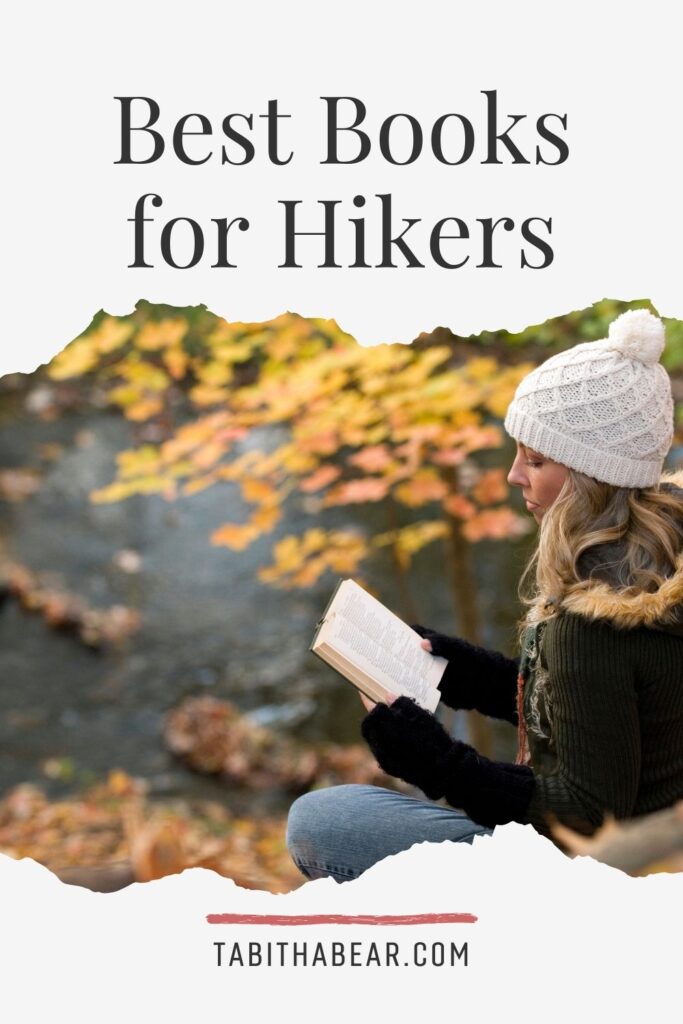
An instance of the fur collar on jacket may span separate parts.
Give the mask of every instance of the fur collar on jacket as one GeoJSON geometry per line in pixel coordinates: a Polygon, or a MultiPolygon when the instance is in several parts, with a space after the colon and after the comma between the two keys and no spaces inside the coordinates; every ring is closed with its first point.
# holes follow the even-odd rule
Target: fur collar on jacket
{"type": "Polygon", "coordinates": [[[588,552],[590,560],[587,569],[594,568],[591,579],[572,586],[561,600],[561,609],[591,619],[605,619],[617,627],[626,629],[642,626],[678,633],[683,636],[683,471],[662,476],[661,487],[679,495],[681,500],[681,550],[677,559],[675,570],[655,592],[630,594],[620,586],[615,578],[610,578],[609,567],[618,559],[618,544],[605,544],[588,552]]]}

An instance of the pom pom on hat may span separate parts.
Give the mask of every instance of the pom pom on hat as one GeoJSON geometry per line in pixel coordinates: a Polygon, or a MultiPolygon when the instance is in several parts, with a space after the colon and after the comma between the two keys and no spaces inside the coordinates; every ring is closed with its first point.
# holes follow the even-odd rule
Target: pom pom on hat
{"type": "Polygon", "coordinates": [[[620,352],[626,357],[647,365],[657,363],[663,351],[665,343],[665,329],[661,320],[645,309],[637,309],[624,312],[609,325],[607,347],[620,352]]]}

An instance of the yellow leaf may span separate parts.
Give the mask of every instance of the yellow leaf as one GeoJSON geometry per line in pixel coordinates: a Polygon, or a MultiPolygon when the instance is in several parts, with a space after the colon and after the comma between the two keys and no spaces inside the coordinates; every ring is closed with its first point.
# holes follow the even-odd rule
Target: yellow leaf
{"type": "Polygon", "coordinates": [[[199,477],[187,482],[183,485],[182,491],[183,495],[188,496],[201,492],[211,486],[216,482],[216,478],[214,474],[206,474],[206,475],[199,477]]]}
{"type": "Polygon", "coordinates": [[[230,365],[217,361],[210,361],[197,369],[197,378],[203,384],[210,386],[220,386],[229,382],[233,376],[233,372],[230,365]]]}
{"type": "Polygon", "coordinates": [[[243,481],[241,485],[241,490],[244,500],[250,503],[259,503],[272,502],[277,500],[277,490],[268,480],[250,478],[243,481]]]}
{"type": "Polygon", "coordinates": [[[189,395],[193,402],[200,407],[223,404],[228,398],[230,393],[228,389],[220,387],[200,384],[190,389],[189,395]]]}
{"type": "Polygon", "coordinates": [[[262,532],[270,532],[280,520],[282,516],[280,508],[276,506],[264,506],[256,511],[251,517],[250,522],[262,532]]]}
{"type": "Polygon", "coordinates": [[[50,377],[56,380],[60,380],[86,373],[96,365],[98,358],[98,352],[91,339],[87,336],[73,342],[53,359],[49,365],[48,370],[50,377]]]}
{"type": "Polygon", "coordinates": [[[498,366],[496,360],[490,357],[471,358],[466,365],[467,376],[476,381],[487,383],[496,373],[498,366]]]}
{"type": "Polygon", "coordinates": [[[210,441],[197,448],[190,456],[191,462],[197,467],[203,469],[207,469],[217,463],[225,453],[226,449],[225,445],[214,441],[210,441]]]}
{"type": "Polygon", "coordinates": [[[315,583],[327,568],[326,560],[322,557],[309,560],[290,580],[291,587],[304,588],[310,586],[315,583]]]}
{"type": "Polygon", "coordinates": [[[274,545],[273,552],[276,564],[281,571],[287,571],[296,567],[300,562],[300,547],[298,538],[289,535],[279,541],[274,545]]]}
{"type": "Polygon", "coordinates": [[[91,492],[89,496],[90,501],[95,504],[113,503],[125,499],[135,492],[135,484],[117,482],[91,492]]]}
{"type": "Polygon", "coordinates": [[[158,398],[154,397],[141,400],[133,404],[126,407],[124,410],[125,418],[138,422],[147,420],[160,413],[163,408],[163,402],[158,398]]]}
{"type": "Polygon", "coordinates": [[[142,350],[153,351],[176,345],[183,339],[187,331],[187,323],[184,318],[168,318],[158,322],[147,321],[139,331],[135,340],[136,347],[142,350]]]}
{"type": "Polygon", "coordinates": [[[187,370],[189,360],[185,351],[179,347],[173,347],[164,352],[162,358],[165,365],[171,377],[175,380],[179,380],[183,378],[187,370]]]}
{"type": "Polygon", "coordinates": [[[327,540],[327,534],[321,528],[313,528],[305,531],[302,540],[302,552],[307,553],[319,550],[325,547],[327,540]]]}
{"type": "Polygon", "coordinates": [[[118,453],[116,459],[120,477],[128,479],[137,475],[154,472],[161,464],[158,448],[152,445],[144,445],[136,449],[125,450],[118,453]]]}

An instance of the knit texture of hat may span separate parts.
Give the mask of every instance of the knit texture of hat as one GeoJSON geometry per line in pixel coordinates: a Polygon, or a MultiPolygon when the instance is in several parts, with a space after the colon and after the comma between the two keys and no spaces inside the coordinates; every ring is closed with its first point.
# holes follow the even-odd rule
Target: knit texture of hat
{"type": "Polygon", "coordinates": [[[673,439],[673,403],[669,378],[659,359],[664,347],[665,335],[663,322],[645,309],[626,311],[612,322],[606,339],[580,344],[547,360],[522,380],[507,411],[504,428],[515,439],[546,457],[598,480],[622,487],[637,488],[658,484],[663,462],[673,439]]]}

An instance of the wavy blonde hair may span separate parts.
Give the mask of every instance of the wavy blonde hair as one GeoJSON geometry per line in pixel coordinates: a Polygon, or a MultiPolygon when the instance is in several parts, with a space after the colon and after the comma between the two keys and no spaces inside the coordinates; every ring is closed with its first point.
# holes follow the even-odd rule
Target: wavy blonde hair
{"type": "Polygon", "coordinates": [[[570,588],[574,591],[591,588],[596,579],[606,579],[626,596],[655,591],[674,570],[683,542],[681,522],[681,498],[658,486],[649,488],[633,489],[606,484],[571,469],[557,498],[542,517],[537,546],[523,573],[520,583],[520,596],[528,611],[520,627],[552,616],[570,588]],[[598,552],[598,545],[611,545],[610,551],[598,552]]]}

